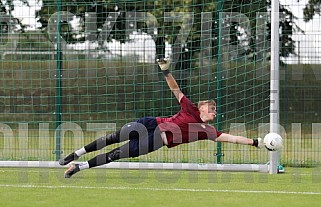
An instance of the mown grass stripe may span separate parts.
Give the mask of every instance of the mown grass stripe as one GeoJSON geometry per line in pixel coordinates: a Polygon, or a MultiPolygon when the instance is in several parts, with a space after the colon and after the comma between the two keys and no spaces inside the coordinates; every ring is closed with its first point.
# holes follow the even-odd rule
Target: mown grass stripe
{"type": "Polygon", "coordinates": [[[193,192],[211,192],[232,193],[258,193],[258,194],[262,193],[267,194],[265,193],[272,194],[287,194],[308,195],[321,195],[321,192],[309,192],[297,191],[299,192],[291,191],[274,191],[268,190],[270,191],[252,190],[233,190],[225,189],[227,190],[221,189],[204,189],[182,188],[154,188],[132,187],[125,187],[119,186],[121,187],[104,186],[106,187],[100,186],[102,187],[96,186],[73,186],[61,185],[57,186],[43,185],[12,185],[0,184],[0,187],[17,188],[37,188],[58,189],[66,188],[73,189],[96,189],[117,190],[137,190],[158,191],[172,191],[193,192]]]}

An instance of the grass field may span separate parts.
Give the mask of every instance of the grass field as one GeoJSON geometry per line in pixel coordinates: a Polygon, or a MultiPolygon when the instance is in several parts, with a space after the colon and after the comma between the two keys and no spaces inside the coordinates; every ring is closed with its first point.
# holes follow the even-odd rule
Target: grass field
{"type": "Polygon", "coordinates": [[[78,207],[87,206],[118,206],[122,207],[129,206],[173,206],[177,207],[196,206],[222,206],[226,207],[251,206],[269,206],[277,207],[292,206],[319,206],[321,202],[321,167],[317,168],[286,168],[286,173],[273,175],[263,173],[241,172],[186,171],[126,170],[95,169],[83,171],[69,179],[63,178],[64,169],[38,168],[0,168],[0,206],[20,207],[37,206],[48,207],[55,206],[74,206],[78,207]]]}

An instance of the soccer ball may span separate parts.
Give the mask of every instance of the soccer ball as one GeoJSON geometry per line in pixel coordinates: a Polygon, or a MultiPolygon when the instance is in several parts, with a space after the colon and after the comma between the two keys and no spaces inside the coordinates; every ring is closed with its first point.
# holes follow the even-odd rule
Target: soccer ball
{"type": "Polygon", "coordinates": [[[282,147],[282,138],[279,134],[275,133],[271,133],[267,134],[264,138],[264,144],[267,150],[268,149],[270,151],[276,151],[281,149],[282,147]]]}

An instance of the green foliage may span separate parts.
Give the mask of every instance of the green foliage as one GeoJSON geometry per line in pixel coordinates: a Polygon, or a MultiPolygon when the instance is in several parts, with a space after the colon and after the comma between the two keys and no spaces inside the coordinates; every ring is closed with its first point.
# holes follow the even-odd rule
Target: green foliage
{"type": "MultiPolygon", "coordinates": [[[[218,12],[217,6],[217,2],[207,0],[189,1],[168,0],[166,1],[152,1],[148,0],[140,1],[119,1],[119,2],[103,0],[94,2],[87,0],[62,0],[61,11],[66,11],[71,13],[80,19],[80,26],[78,32],[71,28],[70,22],[63,22],[61,27],[63,37],[67,42],[72,43],[81,42],[88,38],[88,33],[85,35],[85,12],[95,12],[97,16],[97,31],[92,31],[90,35],[96,40],[100,40],[101,36],[101,30],[109,24],[108,20],[110,12],[118,12],[116,22],[112,29],[111,33],[100,42],[100,47],[103,48],[103,41],[108,40],[115,39],[121,42],[128,41],[127,31],[128,27],[128,20],[126,16],[126,12],[147,12],[153,15],[157,20],[158,31],[156,39],[157,49],[157,54],[164,54],[164,40],[166,39],[169,43],[173,45],[177,39],[178,33],[182,27],[181,22],[169,22],[165,21],[164,12],[193,12],[194,15],[193,24],[188,36],[185,47],[190,49],[192,57],[196,57],[201,52],[202,13],[209,12],[213,16],[212,29],[212,36],[218,37],[218,21],[216,21],[218,12]]],[[[238,12],[246,15],[250,20],[251,26],[250,31],[252,35],[248,40],[250,47],[244,50],[246,51],[239,56],[246,56],[250,57],[255,56],[256,52],[255,36],[256,34],[256,16],[257,12],[266,12],[270,4],[270,1],[258,1],[223,1],[222,11],[238,12]]],[[[292,38],[293,31],[302,31],[294,22],[295,18],[292,13],[284,6],[280,5],[280,12],[285,14],[286,18],[281,18],[280,25],[282,29],[280,36],[280,57],[287,57],[291,54],[294,54],[295,47],[295,43],[292,38]]],[[[48,19],[58,10],[53,0],[47,0],[43,2],[43,7],[36,14],[41,24],[41,29],[46,29],[48,25],[48,19]]],[[[217,56],[218,39],[214,38],[211,43],[212,53],[213,57],[217,56]]],[[[236,40],[231,44],[241,45],[237,40],[240,34],[235,33],[231,33],[231,38],[236,40]]],[[[143,23],[138,23],[136,29],[142,31],[146,31],[146,25],[143,23]]],[[[173,53],[181,53],[181,48],[173,53]]],[[[270,26],[269,23],[267,26],[269,31],[270,26]]],[[[173,48],[177,48],[174,44],[173,48]]],[[[270,35],[267,39],[270,40],[270,35]]],[[[175,43],[180,45],[180,42],[175,43]]]]}
{"type": "MultiPolygon", "coordinates": [[[[0,14],[5,14],[11,16],[12,16],[12,13],[15,7],[14,2],[16,1],[14,0],[7,0],[5,1],[0,1],[0,14]]],[[[24,32],[25,26],[21,21],[20,19],[14,18],[13,18],[17,23],[20,27],[20,30],[24,32]]],[[[29,6],[29,1],[27,0],[17,0],[20,2],[24,5],[29,6]]]]}
{"type": "Polygon", "coordinates": [[[319,15],[320,17],[321,13],[321,0],[309,0],[305,7],[303,11],[304,17],[304,21],[308,22],[309,21],[313,19],[314,15],[319,15]]]}
{"type": "Polygon", "coordinates": [[[296,19],[297,21],[297,17],[293,15],[293,13],[284,6],[280,4],[279,7],[279,11],[282,15],[280,16],[280,20],[279,27],[281,30],[279,40],[280,38],[280,56],[283,57],[287,57],[291,54],[297,55],[295,53],[295,42],[292,38],[294,32],[296,32],[304,34],[304,32],[295,22],[296,19]]]}

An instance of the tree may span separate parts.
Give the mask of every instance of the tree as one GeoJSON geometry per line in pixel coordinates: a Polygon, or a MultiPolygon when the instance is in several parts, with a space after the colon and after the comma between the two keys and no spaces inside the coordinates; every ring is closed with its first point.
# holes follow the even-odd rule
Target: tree
{"type": "Polygon", "coordinates": [[[304,33],[304,32],[295,22],[296,19],[297,21],[297,17],[293,15],[293,14],[287,7],[280,4],[279,7],[279,11],[282,15],[280,18],[279,29],[280,27],[280,56],[283,57],[289,57],[290,53],[291,54],[297,55],[295,53],[295,42],[292,38],[293,33],[295,32],[299,32],[304,33]]]}
{"type": "MultiPolygon", "coordinates": [[[[12,17],[13,16],[12,13],[13,12],[15,7],[14,2],[14,0],[8,0],[4,1],[0,1],[0,14],[3,14],[8,15],[12,17]]],[[[26,25],[22,24],[22,23],[18,18],[14,18],[15,23],[20,26],[15,30],[18,30],[22,32],[24,32],[26,25]]],[[[18,0],[24,5],[29,6],[28,0],[18,0]]],[[[3,24],[2,22],[1,24],[3,24]]]]}
{"type": "Polygon", "coordinates": [[[309,0],[308,4],[305,7],[303,11],[304,17],[304,21],[307,22],[313,19],[314,15],[318,15],[321,16],[321,0],[309,0]]]}
{"type": "MultiPolygon", "coordinates": [[[[252,2],[251,0],[235,0],[231,1],[225,1],[223,9],[227,10],[231,7],[231,11],[245,14],[249,18],[250,24],[250,31],[247,31],[246,28],[242,28],[237,22],[232,22],[230,30],[230,45],[236,45],[243,51],[237,55],[241,56],[245,56],[256,58],[258,51],[256,51],[257,47],[255,40],[256,34],[257,12],[266,12],[271,11],[271,0],[263,1],[252,2]],[[251,32],[251,36],[247,34],[251,32]]],[[[287,7],[280,4],[279,9],[281,15],[279,24],[280,38],[279,37],[280,43],[280,57],[287,57],[291,54],[295,54],[295,42],[292,38],[293,32],[298,31],[303,32],[295,22],[296,18],[293,14],[287,7]]],[[[270,14],[268,14],[266,23],[267,33],[267,40],[271,42],[271,29],[270,14]]]]}
{"type": "MultiPolygon", "coordinates": [[[[194,57],[198,55],[202,49],[201,47],[202,29],[202,15],[205,11],[211,13],[213,19],[211,29],[213,37],[218,37],[217,3],[210,0],[196,0],[192,1],[188,0],[180,1],[182,0],[128,1],[96,0],[62,0],[61,10],[69,12],[75,15],[79,22],[79,27],[76,29],[72,27],[71,21],[62,23],[62,34],[64,39],[70,43],[81,42],[87,39],[90,34],[93,40],[101,40],[99,45],[103,46],[103,41],[108,41],[115,39],[121,42],[128,42],[127,31],[131,25],[125,13],[132,12],[147,12],[153,15],[157,20],[157,26],[158,30],[155,38],[157,54],[164,54],[164,39],[173,45],[177,39],[178,35],[183,25],[178,21],[165,21],[164,12],[191,12],[194,14],[193,19],[193,24],[190,30],[185,44],[183,45],[182,50],[188,48],[191,52],[191,56],[194,57]],[[85,33],[87,13],[95,12],[97,16],[97,30],[85,33]],[[103,30],[109,25],[113,25],[110,34],[103,36],[103,30]],[[115,25],[110,19],[110,14],[117,14],[115,25]]],[[[241,13],[246,15],[250,20],[250,33],[243,29],[235,22],[230,29],[231,32],[230,37],[233,41],[234,45],[243,49],[239,56],[255,56],[256,52],[256,45],[255,41],[256,31],[256,12],[267,12],[271,4],[271,0],[254,1],[252,0],[225,0],[223,6],[223,10],[241,13]]],[[[281,18],[280,25],[280,57],[287,57],[295,52],[295,43],[291,36],[296,29],[302,31],[293,21],[297,18],[284,6],[280,5],[280,12],[284,14],[284,18],[281,18]]],[[[51,15],[57,12],[57,5],[53,4],[52,0],[43,0],[43,7],[37,13],[38,20],[41,24],[41,29],[45,30],[48,25],[48,21],[51,15]]],[[[145,22],[135,22],[133,28],[148,33],[148,29],[145,22]]],[[[217,53],[218,39],[212,38],[211,45],[213,57],[215,58],[217,53]]],[[[270,24],[267,21],[268,34],[270,34],[270,24]]],[[[270,40],[270,35],[268,35],[268,40],[270,40]]]]}
{"type": "MultiPolygon", "coordinates": [[[[179,22],[164,22],[164,12],[185,12],[192,11],[196,14],[199,14],[204,11],[212,11],[215,4],[210,0],[204,1],[193,1],[195,5],[191,5],[191,1],[180,1],[176,0],[158,1],[121,1],[117,2],[109,0],[91,1],[93,0],[63,0],[61,10],[69,12],[75,15],[75,18],[79,18],[80,26],[78,31],[73,30],[71,26],[66,26],[71,22],[63,22],[62,34],[73,33],[68,35],[69,39],[64,35],[64,39],[71,43],[85,40],[87,34],[80,37],[79,33],[84,33],[85,29],[86,13],[95,12],[97,16],[97,27],[96,40],[100,38],[99,36],[104,26],[110,24],[109,19],[109,14],[112,12],[118,12],[118,14],[116,22],[112,29],[111,33],[106,40],[116,39],[121,42],[125,42],[127,40],[126,33],[126,29],[128,29],[128,22],[126,23],[126,12],[148,12],[157,18],[158,26],[157,38],[156,42],[163,42],[166,35],[166,40],[170,41],[174,41],[180,26],[179,22]],[[205,2],[207,6],[205,8],[204,4],[205,2]]],[[[50,0],[43,0],[43,7],[36,14],[38,20],[41,24],[40,30],[46,30],[48,25],[48,21],[53,13],[57,12],[57,6],[50,0]]],[[[196,21],[196,27],[193,27],[193,31],[198,37],[200,34],[199,26],[200,21],[196,21]]],[[[146,32],[146,24],[139,22],[136,29],[146,32]]],[[[200,14],[196,19],[199,18],[200,14]]]]}
{"type": "MultiPolygon", "coordinates": [[[[134,1],[125,2],[116,2],[112,0],[98,0],[94,1],[90,0],[61,0],[61,11],[73,13],[78,20],[79,24],[78,31],[70,25],[72,22],[63,22],[64,25],[70,24],[62,29],[62,33],[72,33],[70,40],[69,38],[70,43],[78,41],[84,41],[89,34],[79,35],[81,33],[85,33],[86,27],[86,19],[89,17],[85,15],[89,13],[94,13],[96,16],[96,22],[97,29],[94,35],[96,36],[95,40],[99,40],[102,30],[110,25],[114,26],[111,28],[107,28],[111,30],[111,32],[106,38],[107,41],[114,39],[124,42],[126,41],[126,29],[128,29],[128,25],[126,25],[126,12],[131,12],[137,11],[142,12],[151,11],[154,6],[155,2],[151,1],[143,2],[138,3],[134,1]],[[112,22],[115,20],[115,24],[112,22]]],[[[57,12],[57,5],[52,2],[52,0],[43,0],[43,4],[42,9],[36,12],[36,16],[41,24],[39,29],[46,30],[48,26],[48,21],[53,14],[57,12]]],[[[144,29],[142,25],[137,29],[144,29]]],[[[91,36],[94,34],[90,34],[91,36]]]]}

